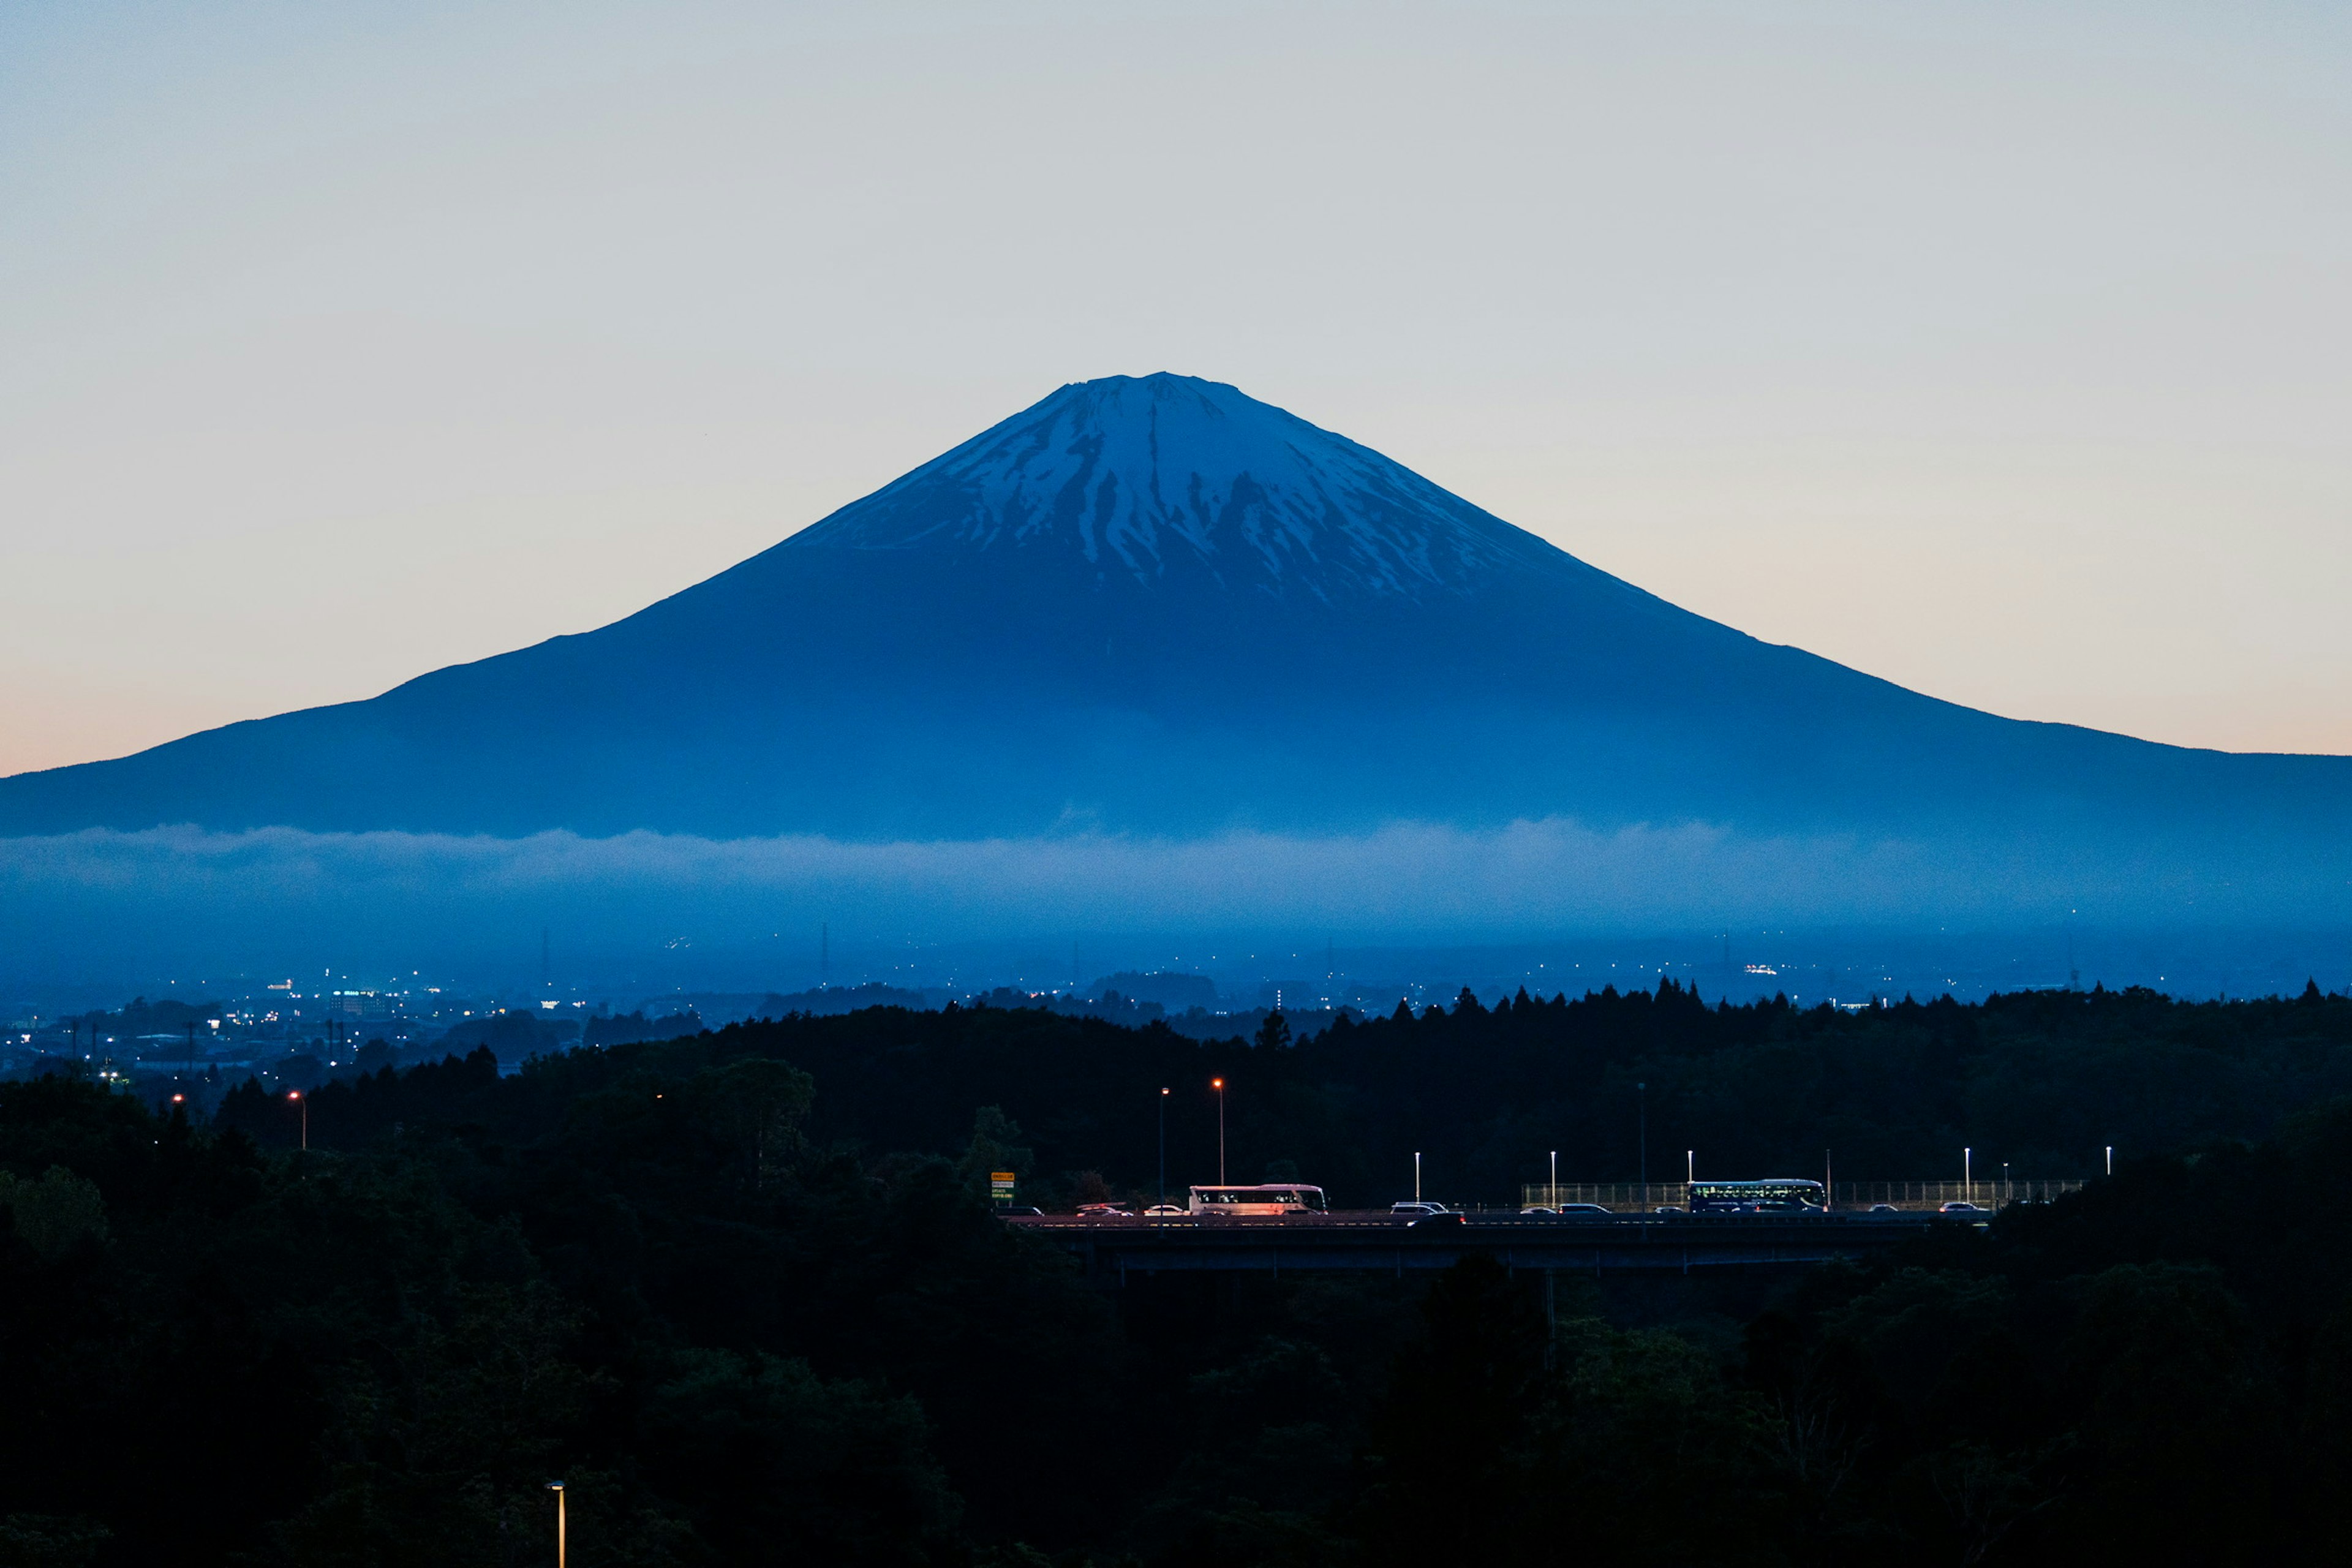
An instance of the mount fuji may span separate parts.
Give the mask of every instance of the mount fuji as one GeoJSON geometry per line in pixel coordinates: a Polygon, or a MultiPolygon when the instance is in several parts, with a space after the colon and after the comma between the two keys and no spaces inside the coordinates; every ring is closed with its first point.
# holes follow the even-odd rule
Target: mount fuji
{"type": "Polygon", "coordinates": [[[1599,830],[1688,821],[1738,833],[1934,839],[1958,855],[2015,858],[2053,845],[2151,877],[2316,876],[2336,889],[2352,828],[2352,758],[2204,752],[1963,709],[1692,615],[1580,562],[1365,447],[1217,383],[1160,374],[1074,384],[748,561],[606,627],[422,676],[377,698],[222,727],[127,757],[0,780],[0,837],[167,826],[516,836],[561,829],[593,837],[645,829],[720,838],[805,834],[856,841],[1017,838],[1079,830],[1171,839],[1234,832],[1357,834],[1403,821],[1475,829],[1565,817],[1599,830]]]}

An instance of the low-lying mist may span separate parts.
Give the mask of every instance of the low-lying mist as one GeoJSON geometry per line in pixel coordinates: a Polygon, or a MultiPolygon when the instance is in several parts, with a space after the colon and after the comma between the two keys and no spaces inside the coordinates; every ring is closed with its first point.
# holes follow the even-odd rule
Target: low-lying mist
{"type": "Polygon", "coordinates": [[[1094,835],[949,842],[850,842],[813,837],[725,840],[642,833],[598,838],[555,831],[516,839],[397,833],[211,832],[187,827],[0,839],[0,974],[56,974],[122,965],[271,966],[301,951],[398,955],[419,962],[463,961],[489,947],[509,952],[551,926],[570,952],[615,954],[744,942],[819,923],[931,943],[1118,929],[1180,932],[1282,930],[1339,932],[1348,942],[1497,941],[1529,935],[1770,925],[2040,923],[2073,916],[2110,925],[2339,923],[2347,883],[2336,858],[2274,856],[2199,868],[2173,852],[2019,838],[2003,842],[1749,837],[1700,823],[1601,832],[1555,818],[1485,832],[1407,823],[1357,836],[1308,837],[1244,832],[1185,841],[1094,835]]]}

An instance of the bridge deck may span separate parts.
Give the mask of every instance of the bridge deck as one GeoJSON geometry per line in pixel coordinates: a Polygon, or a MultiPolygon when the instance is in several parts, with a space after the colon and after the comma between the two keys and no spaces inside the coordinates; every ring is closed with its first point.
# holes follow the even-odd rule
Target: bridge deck
{"type": "Polygon", "coordinates": [[[1220,1215],[1162,1221],[1137,1217],[1009,1216],[1007,1223],[1051,1239],[1081,1258],[1089,1275],[1187,1270],[1421,1270],[1446,1268],[1468,1254],[1486,1254],[1513,1268],[1601,1272],[1631,1269],[1679,1271],[1720,1267],[1793,1267],[1866,1255],[1918,1237],[1935,1226],[1968,1223],[1928,1215],[1718,1215],[1469,1216],[1464,1225],[1411,1226],[1374,1211],[1260,1218],[1220,1215]]]}

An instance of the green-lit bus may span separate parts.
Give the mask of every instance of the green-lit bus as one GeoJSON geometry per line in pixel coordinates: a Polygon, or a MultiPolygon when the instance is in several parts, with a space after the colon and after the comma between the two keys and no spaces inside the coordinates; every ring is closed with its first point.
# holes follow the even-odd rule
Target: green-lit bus
{"type": "Polygon", "coordinates": [[[1826,1194],[1822,1184],[1812,1180],[1778,1178],[1739,1181],[1693,1181],[1688,1187],[1688,1208],[1691,1213],[1822,1213],[1826,1194]]]}

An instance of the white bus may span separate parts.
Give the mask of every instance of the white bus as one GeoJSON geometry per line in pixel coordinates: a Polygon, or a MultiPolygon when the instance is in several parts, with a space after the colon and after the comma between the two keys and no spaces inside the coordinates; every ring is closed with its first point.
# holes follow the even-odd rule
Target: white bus
{"type": "Polygon", "coordinates": [[[1327,1212],[1325,1194],[1320,1187],[1290,1183],[1253,1185],[1192,1185],[1189,1208],[1193,1215],[1278,1215],[1288,1214],[1327,1212]]]}

